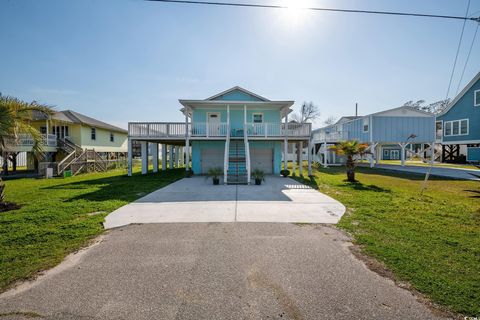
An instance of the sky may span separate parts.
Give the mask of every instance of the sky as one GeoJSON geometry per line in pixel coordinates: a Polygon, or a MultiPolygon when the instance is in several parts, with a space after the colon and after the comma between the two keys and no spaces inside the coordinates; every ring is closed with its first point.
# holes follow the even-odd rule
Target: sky
{"type": "MultiPolygon", "coordinates": [[[[399,106],[407,101],[423,99],[431,103],[445,98],[463,22],[459,20],[452,20],[320,12],[295,10],[219,7],[162,3],[137,0],[1,0],[0,6],[0,93],[29,101],[36,101],[54,106],[56,110],[70,109],[125,128],[129,121],[184,121],[177,99],[203,99],[237,85],[273,100],[295,100],[295,109],[299,108],[303,101],[311,101],[319,107],[322,116],[313,124],[317,128],[328,118],[354,114],[356,101],[359,106],[359,114],[367,114],[399,106]]],[[[241,2],[296,5],[371,10],[388,10],[464,16],[469,0],[237,0],[241,2]]],[[[460,77],[477,23],[467,22],[450,94],[450,98],[480,71],[480,30],[461,83],[460,77]]],[[[480,0],[471,0],[469,15],[480,16],[480,0]]]]}

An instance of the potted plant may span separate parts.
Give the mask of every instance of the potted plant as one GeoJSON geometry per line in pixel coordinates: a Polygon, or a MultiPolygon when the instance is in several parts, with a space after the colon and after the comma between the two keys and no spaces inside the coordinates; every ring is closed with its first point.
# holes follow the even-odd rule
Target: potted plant
{"type": "Polygon", "coordinates": [[[264,179],[265,174],[262,170],[256,169],[252,171],[251,175],[255,180],[255,185],[261,185],[262,181],[265,181],[265,177],[264,179]]]}
{"type": "Polygon", "coordinates": [[[286,177],[290,175],[290,171],[285,169],[283,170],[281,170],[280,173],[283,177],[286,177]]]}
{"type": "Polygon", "coordinates": [[[223,174],[223,170],[222,169],[218,167],[213,167],[215,168],[210,168],[207,173],[207,177],[211,177],[214,185],[219,185],[219,181],[220,181],[219,177],[223,174]]]}

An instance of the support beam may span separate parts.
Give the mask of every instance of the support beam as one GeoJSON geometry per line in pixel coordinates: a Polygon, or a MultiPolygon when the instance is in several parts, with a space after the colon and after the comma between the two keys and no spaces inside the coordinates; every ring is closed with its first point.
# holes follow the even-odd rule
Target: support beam
{"type": "Polygon", "coordinates": [[[299,143],[296,144],[298,145],[300,150],[297,150],[297,155],[298,153],[300,154],[299,161],[299,175],[302,176],[303,174],[303,141],[299,143]]]}
{"type": "Polygon", "coordinates": [[[373,168],[375,164],[376,150],[376,145],[377,145],[376,143],[372,143],[371,146],[370,150],[371,152],[370,167],[373,168]]]}
{"type": "Polygon", "coordinates": [[[174,147],[175,146],[171,145],[169,147],[169,169],[173,169],[174,165],[174,147]]]}
{"type": "Polygon", "coordinates": [[[323,164],[324,168],[327,168],[328,166],[327,155],[328,157],[328,149],[326,141],[326,139],[323,145],[323,161],[324,159],[323,164]]]}
{"type": "Polygon", "coordinates": [[[288,113],[286,113],[284,123],[284,170],[287,170],[288,168],[288,158],[287,160],[288,152],[288,113]]]}
{"type": "Polygon", "coordinates": [[[154,142],[156,143],[152,143],[151,149],[152,153],[152,158],[153,172],[156,173],[158,172],[159,162],[158,143],[154,142]]]}
{"type": "Polygon", "coordinates": [[[141,170],[142,174],[146,174],[148,171],[148,144],[146,141],[142,141],[140,142],[141,148],[141,170]]]}
{"type": "Polygon", "coordinates": [[[175,161],[175,167],[177,168],[179,167],[180,157],[180,148],[179,146],[175,146],[175,159],[174,157],[175,161]]]}
{"type": "Polygon", "coordinates": [[[190,168],[190,130],[188,114],[189,110],[188,106],[185,110],[185,118],[186,128],[185,147],[185,153],[186,151],[185,158],[185,166],[186,170],[189,170],[190,168]]]}
{"type": "Polygon", "coordinates": [[[128,139],[128,176],[132,176],[132,172],[133,160],[132,162],[133,156],[133,143],[130,137],[128,139]]]}
{"type": "Polygon", "coordinates": [[[181,146],[180,148],[179,146],[179,166],[183,166],[185,165],[185,161],[184,156],[185,147],[181,146]]]}
{"type": "Polygon", "coordinates": [[[399,144],[401,148],[401,166],[405,166],[405,162],[406,158],[405,160],[406,150],[406,145],[405,143],[401,143],[399,144]]]}
{"type": "Polygon", "coordinates": [[[313,152],[311,140],[310,138],[308,141],[308,172],[308,176],[311,176],[312,174],[312,159],[313,155],[312,154],[313,152]]]}
{"type": "Polygon", "coordinates": [[[167,146],[166,144],[162,144],[162,171],[165,171],[167,168],[167,146]]]}

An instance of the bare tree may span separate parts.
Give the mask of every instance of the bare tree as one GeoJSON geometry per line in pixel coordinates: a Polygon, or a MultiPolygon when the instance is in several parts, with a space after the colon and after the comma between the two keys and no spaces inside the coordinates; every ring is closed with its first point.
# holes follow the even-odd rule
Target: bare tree
{"type": "Polygon", "coordinates": [[[334,124],[338,121],[337,120],[335,116],[330,116],[322,123],[326,126],[329,126],[334,124]]]}
{"type": "Polygon", "coordinates": [[[425,100],[419,100],[415,102],[411,101],[407,101],[407,102],[402,105],[404,106],[411,107],[416,109],[419,110],[429,112],[435,114],[441,113],[447,106],[450,102],[451,101],[448,97],[448,99],[441,100],[425,105],[425,100]]]}
{"type": "MultiPolygon", "coordinates": [[[[308,102],[304,101],[298,113],[292,115],[293,120],[299,123],[306,123],[315,121],[320,115],[320,111],[317,105],[312,102],[308,102]]],[[[297,156],[297,163],[301,166],[302,164],[301,157],[303,149],[306,145],[304,143],[296,142],[297,156]]]]}

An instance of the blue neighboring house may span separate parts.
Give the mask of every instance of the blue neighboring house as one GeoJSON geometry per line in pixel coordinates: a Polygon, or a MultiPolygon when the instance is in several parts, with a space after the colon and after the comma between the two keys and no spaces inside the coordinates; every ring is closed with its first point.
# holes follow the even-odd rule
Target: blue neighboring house
{"type": "Polygon", "coordinates": [[[455,162],[459,163],[466,162],[480,162],[480,71],[452,101],[441,114],[437,115],[437,121],[436,125],[438,141],[442,144],[442,161],[447,162],[455,162]]]}
{"type": "Polygon", "coordinates": [[[412,108],[404,106],[364,116],[348,117],[343,117],[335,124],[314,130],[312,135],[318,160],[325,166],[338,164],[342,164],[344,159],[335,155],[329,148],[339,142],[347,140],[355,140],[369,145],[369,153],[368,157],[372,166],[380,160],[401,160],[402,165],[405,165],[405,161],[408,156],[416,156],[425,160],[431,154],[435,143],[435,115],[412,108]]]}
{"type": "MultiPolygon", "coordinates": [[[[288,144],[297,142],[310,143],[311,123],[288,122],[288,116],[295,101],[288,100],[271,100],[237,86],[203,100],[180,99],[181,111],[185,118],[185,122],[129,122],[129,151],[134,143],[141,145],[142,173],[147,173],[150,150],[154,171],[158,171],[159,145],[162,144],[162,169],[167,168],[167,157],[170,158],[169,167],[178,163],[178,158],[185,161],[187,168],[191,168],[195,174],[206,174],[211,168],[222,168],[224,183],[250,183],[252,170],[259,169],[268,174],[279,174],[282,168],[282,157],[284,167],[286,167],[286,157],[281,156],[287,154],[288,144]]],[[[132,152],[129,152],[129,174],[131,175],[132,159],[132,152]]],[[[311,168],[311,156],[309,156],[309,172],[311,168]]]]}

